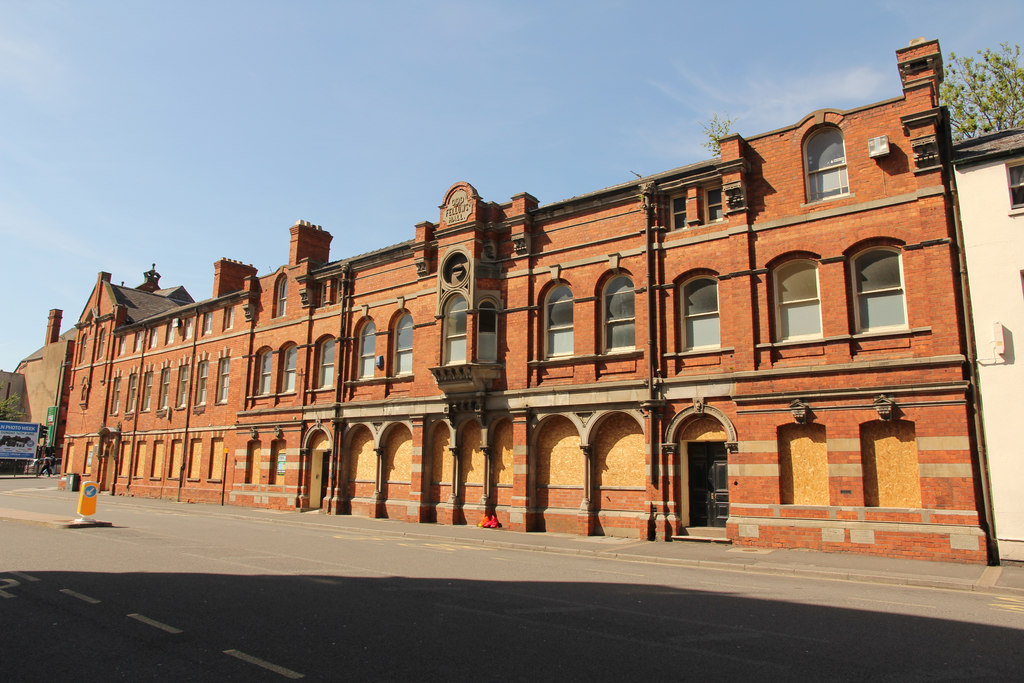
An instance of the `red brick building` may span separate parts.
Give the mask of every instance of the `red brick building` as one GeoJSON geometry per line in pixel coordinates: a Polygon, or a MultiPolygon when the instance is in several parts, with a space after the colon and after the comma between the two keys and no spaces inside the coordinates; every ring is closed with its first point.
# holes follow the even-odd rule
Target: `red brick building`
{"type": "Polygon", "coordinates": [[[788,127],[746,139],[735,134],[722,140],[720,157],[545,206],[525,192],[504,203],[487,202],[466,182],[447,189],[438,222],[420,222],[412,240],[359,256],[332,261],[330,233],[302,221],[291,227],[288,263],[268,275],[233,260],[215,263],[213,297],[196,303],[181,289],[160,290],[153,270],[139,289],[113,286],[103,272],[80,321],[65,463],[119,494],[397,518],[413,522],[472,524],[490,513],[511,529],[629,535],[660,540],[724,530],[733,543],[983,562],[986,552],[970,426],[944,115],[936,100],[943,67],[937,41],[919,41],[897,52],[903,95],[852,110],[821,110],[788,127]]]}

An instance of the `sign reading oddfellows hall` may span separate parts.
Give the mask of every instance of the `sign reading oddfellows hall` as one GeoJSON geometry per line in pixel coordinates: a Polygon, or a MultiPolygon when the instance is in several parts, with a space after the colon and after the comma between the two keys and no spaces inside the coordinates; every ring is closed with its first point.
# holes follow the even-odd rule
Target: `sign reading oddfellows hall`
{"type": "Polygon", "coordinates": [[[161,288],[155,268],[139,288],[117,286],[102,272],[78,323],[81,342],[73,364],[65,463],[116,494],[394,518],[415,523],[472,524],[492,513],[509,529],[623,535],[653,539],[722,535],[743,546],[794,547],[976,562],[987,559],[980,482],[975,477],[953,230],[943,110],[936,105],[943,64],[936,41],[919,41],[896,52],[903,93],[853,110],[823,109],[768,134],[724,137],[720,156],[549,205],[524,192],[503,203],[485,201],[469,183],[456,183],[442,198],[439,221],[418,223],[413,239],[357,257],[331,259],[331,234],[302,220],[291,227],[288,261],[271,273],[226,258],[215,263],[212,297],[196,302],[181,288],[161,288]]]}

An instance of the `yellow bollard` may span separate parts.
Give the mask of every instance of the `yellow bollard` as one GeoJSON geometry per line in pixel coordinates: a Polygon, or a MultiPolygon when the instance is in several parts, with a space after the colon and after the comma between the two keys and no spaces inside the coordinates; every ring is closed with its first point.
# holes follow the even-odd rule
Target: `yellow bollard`
{"type": "Polygon", "coordinates": [[[77,510],[80,519],[84,519],[91,520],[91,516],[96,512],[96,501],[99,491],[98,485],[94,481],[82,482],[77,510]]]}

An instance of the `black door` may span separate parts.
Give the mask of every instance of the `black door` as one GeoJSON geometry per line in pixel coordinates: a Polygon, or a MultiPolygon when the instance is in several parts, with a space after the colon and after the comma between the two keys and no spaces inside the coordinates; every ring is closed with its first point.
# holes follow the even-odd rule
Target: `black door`
{"type": "Polygon", "coordinates": [[[688,444],[690,520],[690,526],[697,527],[703,526],[724,527],[729,513],[727,455],[725,444],[721,442],[694,442],[688,444]]]}
{"type": "Polygon", "coordinates": [[[327,495],[329,486],[330,456],[330,451],[324,451],[322,455],[322,459],[320,485],[320,496],[321,502],[327,495]]]}

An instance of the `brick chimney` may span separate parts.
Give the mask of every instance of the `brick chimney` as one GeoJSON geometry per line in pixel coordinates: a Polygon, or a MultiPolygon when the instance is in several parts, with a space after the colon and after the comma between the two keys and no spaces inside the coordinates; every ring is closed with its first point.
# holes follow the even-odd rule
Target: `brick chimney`
{"type": "Polygon", "coordinates": [[[151,268],[152,269],[144,273],[145,281],[136,287],[136,289],[152,293],[160,289],[159,282],[161,276],[155,269],[155,262],[151,268]]]}
{"type": "Polygon", "coordinates": [[[59,338],[62,319],[62,309],[50,309],[46,331],[45,344],[48,345],[57,342],[59,338]]]}
{"type": "Polygon", "coordinates": [[[923,38],[916,38],[910,41],[909,46],[896,51],[900,76],[905,94],[922,86],[930,87],[931,102],[933,107],[938,106],[939,86],[943,79],[943,65],[940,47],[937,39],[927,40],[923,38]]]}
{"type": "Polygon", "coordinates": [[[245,289],[245,279],[258,273],[254,266],[245,264],[239,261],[223,258],[214,263],[214,274],[213,297],[219,297],[229,293],[245,289]]]}
{"type": "Polygon", "coordinates": [[[330,260],[330,246],[332,239],[332,235],[317,225],[312,224],[307,221],[299,220],[290,229],[290,244],[289,265],[294,265],[307,258],[319,264],[325,263],[330,260]]]}

